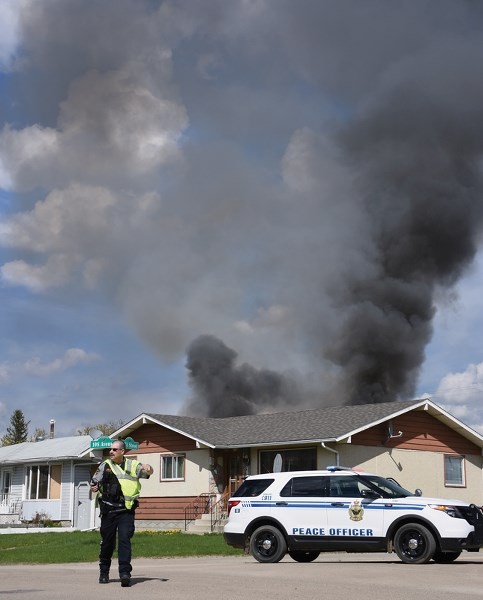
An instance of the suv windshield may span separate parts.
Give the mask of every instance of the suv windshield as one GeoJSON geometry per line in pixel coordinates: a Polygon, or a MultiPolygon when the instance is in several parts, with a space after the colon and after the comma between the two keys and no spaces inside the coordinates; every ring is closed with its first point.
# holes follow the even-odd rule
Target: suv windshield
{"type": "Polygon", "coordinates": [[[379,494],[384,498],[398,498],[412,496],[414,494],[403,488],[394,480],[389,480],[379,476],[357,475],[357,479],[379,494]]]}

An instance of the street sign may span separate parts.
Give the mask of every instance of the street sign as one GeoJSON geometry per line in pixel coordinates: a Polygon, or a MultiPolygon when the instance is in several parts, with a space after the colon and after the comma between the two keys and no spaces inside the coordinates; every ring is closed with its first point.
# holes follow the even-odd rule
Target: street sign
{"type": "MultiPolygon", "coordinates": [[[[102,436],[97,439],[90,442],[90,448],[95,449],[102,449],[111,448],[112,443],[117,440],[113,440],[108,436],[102,436]]],[[[139,443],[134,441],[131,437],[129,437],[123,440],[125,444],[127,450],[135,450],[139,449],[139,443]]]]}

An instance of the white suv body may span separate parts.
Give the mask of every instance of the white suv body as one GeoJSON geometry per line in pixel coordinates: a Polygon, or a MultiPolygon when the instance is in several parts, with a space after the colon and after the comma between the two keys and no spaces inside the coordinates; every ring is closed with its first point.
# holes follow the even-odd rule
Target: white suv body
{"type": "Polygon", "coordinates": [[[278,562],[288,552],[293,559],[302,562],[312,561],[323,551],[368,552],[395,551],[404,563],[421,564],[433,559],[437,562],[451,562],[459,556],[462,550],[477,552],[483,545],[483,512],[481,508],[461,501],[426,497],[405,490],[395,480],[339,467],[329,467],[321,471],[287,472],[249,476],[228,502],[229,517],[224,529],[224,540],[231,546],[248,549],[259,562],[278,562]]]}

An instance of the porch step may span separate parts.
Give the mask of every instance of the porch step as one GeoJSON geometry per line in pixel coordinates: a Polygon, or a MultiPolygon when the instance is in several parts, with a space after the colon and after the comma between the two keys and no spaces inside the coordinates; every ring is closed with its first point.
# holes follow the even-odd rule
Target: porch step
{"type": "MultiPolygon", "coordinates": [[[[187,533],[193,534],[197,534],[202,535],[207,533],[211,533],[211,514],[203,514],[201,517],[191,522],[187,527],[187,533]]],[[[223,528],[227,520],[228,519],[221,519],[215,526],[213,532],[218,533],[223,533],[223,528]]]]}

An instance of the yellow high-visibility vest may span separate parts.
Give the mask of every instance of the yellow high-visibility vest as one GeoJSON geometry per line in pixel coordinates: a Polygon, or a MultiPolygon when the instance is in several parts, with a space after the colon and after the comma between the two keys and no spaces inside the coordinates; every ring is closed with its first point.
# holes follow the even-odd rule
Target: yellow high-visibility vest
{"type": "Polygon", "coordinates": [[[111,469],[118,479],[120,484],[122,493],[124,497],[125,505],[127,509],[131,509],[135,500],[139,497],[141,489],[141,484],[137,475],[136,476],[137,466],[141,463],[133,459],[125,458],[125,470],[122,469],[121,466],[108,459],[105,462],[111,469]]]}

